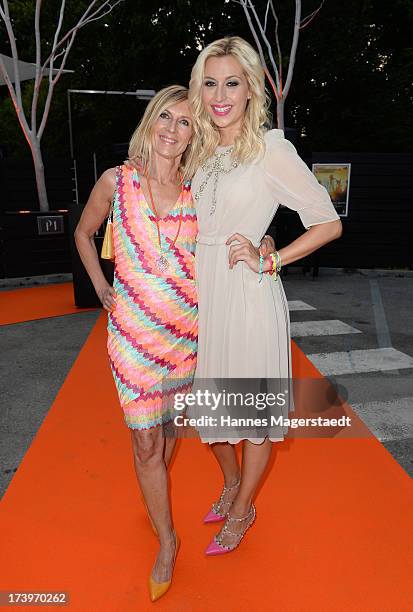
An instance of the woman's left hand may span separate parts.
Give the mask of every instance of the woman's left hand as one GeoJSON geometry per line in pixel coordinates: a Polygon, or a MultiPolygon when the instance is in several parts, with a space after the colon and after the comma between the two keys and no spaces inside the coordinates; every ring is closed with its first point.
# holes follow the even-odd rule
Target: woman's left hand
{"type": "Polygon", "coordinates": [[[270,236],[269,235],[265,235],[261,241],[261,243],[259,249],[260,253],[265,257],[267,257],[270,253],[274,253],[276,251],[274,239],[270,236]]]}
{"type": "Polygon", "coordinates": [[[259,273],[259,261],[260,255],[259,248],[254,247],[250,240],[238,233],[236,233],[229,237],[225,244],[229,245],[236,240],[239,244],[231,244],[229,252],[229,268],[232,269],[239,261],[243,261],[255,272],[259,273]]]}

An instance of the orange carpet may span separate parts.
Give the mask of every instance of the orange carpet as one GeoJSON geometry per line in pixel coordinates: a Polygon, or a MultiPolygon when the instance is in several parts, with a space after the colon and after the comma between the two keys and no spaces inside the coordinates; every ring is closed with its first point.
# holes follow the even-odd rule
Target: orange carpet
{"type": "Polygon", "coordinates": [[[45,318],[75,313],[85,310],[91,310],[90,308],[84,309],[77,308],[74,303],[73,284],[70,282],[58,284],[46,285],[37,287],[16,289],[9,291],[0,292],[0,325],[4,325],[45,318]]]}
{"type": "MultiPolygon", "coordinates": [[[[0,504],[0,536],[2,559],[0,590],[69,592],[69,610],[103,612],[158,609],[180,611],[241,610],[318,611],[400,611],[413,609],[412,590],[411,512],[413,499],[410,478],[374,438],[294,439],[275,445],[273,464],[257,500],[257,521],[237,552],[221,558],[206,558],[202,552],[216,529],[200,521],[221,487],[218,469],[209,450],[195,440],[182,440],[172,470],[172,496],[176,528],[183,539],[170,592],[153,605],[148,599],[146,583],[157,547],[140,500],[133,467],[129,432],[125,426],[105,357],[105,318],[102,314],[72,369],[0,504]]],[[[301,375],[314,373],[314,368],[295,346],[294,362],[301,375]]]]}

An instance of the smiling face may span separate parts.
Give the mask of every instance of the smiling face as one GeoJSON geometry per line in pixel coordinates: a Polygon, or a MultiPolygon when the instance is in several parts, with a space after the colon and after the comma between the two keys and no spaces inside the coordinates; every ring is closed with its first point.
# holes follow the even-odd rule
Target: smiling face
{"type": "Polygon", "coordinates": [[[233,55],[208,58],[205,64],[202,92],[202,99],[204,107],[213,122],[220,131],[221,139],[221,144],[232,144],[243,123],[245,111],[250,93],[248,83],[240,63],[233,55]]]}
{"type": "Polygon", "coordinates": [[[164,158],[170,159],[174,159],[181,156],[185,151],[192,137],[192,119],[188,101],[186,100],[167,107],[161,111],[153,126],[151,131],[152,143],[154,153],[164,158]]]}

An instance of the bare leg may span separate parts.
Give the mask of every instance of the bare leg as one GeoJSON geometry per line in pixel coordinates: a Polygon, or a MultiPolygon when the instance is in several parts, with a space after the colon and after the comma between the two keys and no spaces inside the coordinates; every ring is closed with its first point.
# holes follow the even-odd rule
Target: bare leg
{"type": "Polygon", "coordinates": [[[167,437],[165,440],[164,460],[167,468],[168,468],[172,458],[175,449],[176,443],[176,438],[171,438],[167,437]]]}
{"type": "Polygon", "coordinates": [[[220,466],[223,473],[226,488],[227,487],[231,487],[238,482],[240,475],[240,469],[236,452],[234,446],[227,442],[222,443],[216,443],[212,444],[212,451],[220,466]]]}
{"type": "Polygon", "coordinates": [[[171,516],[169,499],[167,470],[164,458],[165,439],[162,434],[162,427],[158,426],[147,430],[132,429],[131,432],[135,466],[138,479],[147,507],[157,530],[160,543],[160,548],[152,574],[155,582],[163,582],[171,579],[175,547],[175,541],[171,516]]]}
{"type": "Polygon", "coordinates": [[[255,444],[247,440],[244,441],[241,477],[241,485],[232,507],[231,514],[238,517],[243,516],[247,513],[251,505],[253,497],[269,461],[272,450],[272,443],[266,438],[262,444],[255,444]]]}
{"type": "Polygon", "coordinates": [[[213,513],[224,517],[228,511],[237,492],[239,483],[240,477],[240,469],[235,449],[232,444],[227,443],[213,443],[212,450],[222,470],[224,478],[224,488],[218,501],[214,502],[212,509],[213,513]]]}
{"type": "MultiPolygon", "coordinates": [[[[245,439],[244,443],[241,476],[241,483],[229,513],[230,517],[237,518],[247,517],[250,510],[253,498],[260,481],[266,468],[272,452],[272,444],[267,437],[262,444],[255,444],[245,439]]],[[[248,522],[248,518],[244,521],[232,522],[229,528],[233,533],[240,533],[244,531],[248,522]]],[[[232,546],[237,543],[238,538],[229,534],[224,533],[220,543],[225,546],[232,546]]]]}
{"type": "Polygon", "coordinates": [[[167,469],[170,464],[175,448],[177,439],[177,435],[175,429],[175,427],[172,421],[171,421],[164,425],[165,444],[164,453],[164,458],[167,469]]]}

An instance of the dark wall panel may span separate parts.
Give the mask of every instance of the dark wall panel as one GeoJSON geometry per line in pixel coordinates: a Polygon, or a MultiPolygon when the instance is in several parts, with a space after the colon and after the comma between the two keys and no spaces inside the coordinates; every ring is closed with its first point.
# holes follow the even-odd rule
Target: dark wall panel
{"type": "MultiPolygon", "coordinates": [[[[307,160],[311,168],[311,163],[351,163],[349,214],[347,218],[343,218],[343,236],[338,240],[320,249],[318,253],[292,265],[315,265],[353,268],[398,267],[413,268],[413,154],[337,153],[313,153],[312,160],[307,160]]],[[[65,212],[65,234],[58,236],[37,236],[37,212],[27,215],[17,214],[19,210],[39,211],[32,161],[2,159],[0,163],[0,275],[4,277],[33,275],[72,270],[73,257],[70,253],[71,230],[65,212]]],[[[46,161],[46,178],[51,209],[72,209],[75,192],[73,162],[68,159],[46,161]]],[[[97,177],[106,169],[122,162],[126,155],[126,151],[115,151],[112,158],[94,160],[90,157],[76,160],[79,213],[86,202],[95,181],[95,162],[97,177]]],[[[269,230],[275,238],[278,249],[287,244],[305,231],[297,214],[281,206],[269,230]]]]}
{"type": "MultiPolygon", "coordinates": [[[[343,228],[342,237],[319,250],[316,254],[292,265],[311,264],[325,266],[355,268],[402,267],[413,268],[413,154],[403,154],[353,153],[349,152],[335,153],[314,153],[311,160],[307,160],[309,167],[313,163],[351,163],[349,206],[348,216],[342,218],[343,228]]],[[[271,226],[270,232],[276,239],[276,246],[281,247],[286,245],[305,231],[297,214],[281,206],[271,226]]]]}

